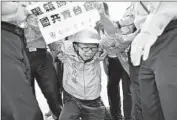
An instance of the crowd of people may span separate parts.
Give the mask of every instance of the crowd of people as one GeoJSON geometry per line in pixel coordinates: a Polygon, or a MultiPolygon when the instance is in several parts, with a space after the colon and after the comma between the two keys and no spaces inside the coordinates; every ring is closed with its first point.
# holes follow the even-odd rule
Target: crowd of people
{"type": "Polygon", "coordinates": [[[49,44],[46,44],[45,40],[40,31],[37,17],[31,13],[26,9],[27,5],[20,2],[2,2],[1,21],[1,35],[2,79],[1,85],[2,89],[1,120],[44,120],[43,115],[40,109],[36,98],[34,81],[36,80],[40,88],[46,99],[51,111],[49,112],[55,120],[177,120],[177,104],[176,106],[177,96],[176,92],[177,90],[177,34],[177,2],[139,2],[132,2],[130,6],[126,9],[122,18],[118,21],[112,21],[109,17],[109,7],[107,3],[103,2],[93,2],[94,7],[99,11],[100,19],[95,25],[95,27],[85,28],[72,35],[49,44]],[[109,111],[105,106],[100,96],[101,88],[101,61],[103,61],[104,70],[108,78],[107,92],[109,104],[109,111]],[[123,97],[123,107],[124,115],[122,115],[120,97],[120,92],[119,83],[122,79],[123,97]]]}

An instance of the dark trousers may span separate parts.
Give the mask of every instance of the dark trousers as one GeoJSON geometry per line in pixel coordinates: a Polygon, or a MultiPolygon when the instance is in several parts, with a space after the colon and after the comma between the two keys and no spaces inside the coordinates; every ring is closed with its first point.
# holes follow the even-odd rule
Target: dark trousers
{"type": "Polygon", "coordinates": [[[122,66],[118,58],[112,58],[108,57],[108,64],[109,62],[108,69],[108,87],[107,85],[109,103],[110,105],[110,111],[114,120],[122,120],[121,107],[119,84],[121,78],[122,79],[123,97],[123,107],[125,120],[129,120],[132,119],[131,111],[132,109],[132,99],[130,87],[131,82],[130,79],[129,75],[126,72],[122,66]]]}
{"type": "Polygon", "coordinates": [[[130,73],[131,84],[132,98],[132,111],[133,119],[136,120],[143,120],[142,111],[141,103],[140,94],[140,90],[139,75],[139,66],[133,66],[130,62],[130,69],[129,67],[130,73]]]}
{"type": "Polygon", "coordinates": [[[62,62],[57,58],[55,60],[56,69],[59,80],[59,85],[61,89],[60,92],[64,91],[63,90],[63,82],[62,84],[63,80],[63,75],[64,67],[62,62]]]}
{"type": "Polygon", "coordinates": [[[64,106],[59,120],[104,120],[105,114],[105,108],[102,101],[100,97],[94,100],[81,100],[76,98],[65,91],[64,92],[64,106]]]}
{"type": "Polygon", "coordinates": [[[132,112],[133,120],[143,120],[142,109],[141,102],[140,93],[140,89],[139,74],[140,66],[135,66],[131,63],[130,50],[131,50],[130,48],[128,52],[127,55],[128,53],[129,69],[131,83],[131,87],[132,99],[132,112]]]}
{"type": "Polygon", "coordinates": [[[38,47],[37,51],[29,52],[27,49],[27,53],[31,67],[31,81],[33,88],[33,92],[35,91],[34,84],[34,80],[36,79],[38,84],[41,89],[42,92],[47,100],[49,107],[54,114],[58,117],[61,111],[62,102],[61,95],[59,91],[60,88],[59,83],[58,77],[53,63],[53,59],[50,53],[50,52],[46,51],[48,50],[44,48],[44,49],[41,48],[40,50],[38,47]]]}
{"type": "Polygon", "coordinates": [[[2,72],[1,87],[2,92],[1,96],[2,100],[1,113],[1,119],[4,120],[43,120],[42,112],[41,112],[35,97],[33,93],[32,94],[32,89],[29,78],[30,76],[29,69],[30,71],[29,63],[25,52],[22,34],[20,34],[21,29],[11,24],[2,22],[1,36],[2,35],[1,41],[2,47],[1,55],[2,59],[1,63],[2,67],[1,72],[2,72]]]}
{"type": "Polygon", "coordinates": [[[142,102],[143,116],[144,120],[176,120],[177,118],[177,87],[177,20],[176,23],[172,22],[168,25],[164,32],[161,36],[159,36],[155,44],[152,46],[149,57],[146,61],[142,61],[142,63],[140,67],[139,79],[140,83],[140,93],[142,102]]]}

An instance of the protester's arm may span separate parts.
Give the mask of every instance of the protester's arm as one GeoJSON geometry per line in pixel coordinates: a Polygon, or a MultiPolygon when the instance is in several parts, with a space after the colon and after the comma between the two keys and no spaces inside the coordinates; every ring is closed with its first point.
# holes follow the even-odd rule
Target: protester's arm
{"type": "Polygon", "coordinates": [[[128,43],[130,44],[133,39],[137,34],[137,32],[133,33],[135,29],[134,22],[134,17],[133,4],[128,8],[127,8],[123,16],[124,17],[120,19],[120,20],[116,22],[112,22],[104,13],[100,13],[101,19],[101,21],[104,26],[104,28],[109,36],[111,37],[111,36],[115,39],[118,44],[116,45],[121,45],[121,44],[123,45],[128,43]]]}
{"type": "Polygon", "coordinates": [[[109,18],[105,13],[100,13],[101,21],[102,25],[103,23],[104,29],[108,35],[115,35],[117,32],[117,26],[115,26],[115,25],[109,18]]]}

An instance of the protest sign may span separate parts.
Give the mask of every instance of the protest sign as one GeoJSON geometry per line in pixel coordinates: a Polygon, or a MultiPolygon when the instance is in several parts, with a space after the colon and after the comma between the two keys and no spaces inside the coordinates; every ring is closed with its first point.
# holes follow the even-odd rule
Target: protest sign
{"type": "Polygon", "coordinates": [[[38,4],[35,4],[28,7],[32,13],[38,17],[39,25],[41,32],[47,44],[49,44],[56,41],[64,38],[71,35],[76,33],[84,28],[89,27],[94,27],[97,21],[100,20],[99,12],[96,10],[93,4],[93,2],[65,2],[57,1],[55,2],[38,2],[38,4]]]}

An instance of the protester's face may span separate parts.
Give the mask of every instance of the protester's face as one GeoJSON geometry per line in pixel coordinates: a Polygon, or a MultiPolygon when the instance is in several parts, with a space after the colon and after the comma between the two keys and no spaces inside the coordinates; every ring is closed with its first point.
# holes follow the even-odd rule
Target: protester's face
{"type": "Polygon", "coordinates": [[[80,56],[85,60],[88,60],[94,57],[94,56],[98,51],[98,44],[83,43],[78,43],[77,46],[80,56]]]}

